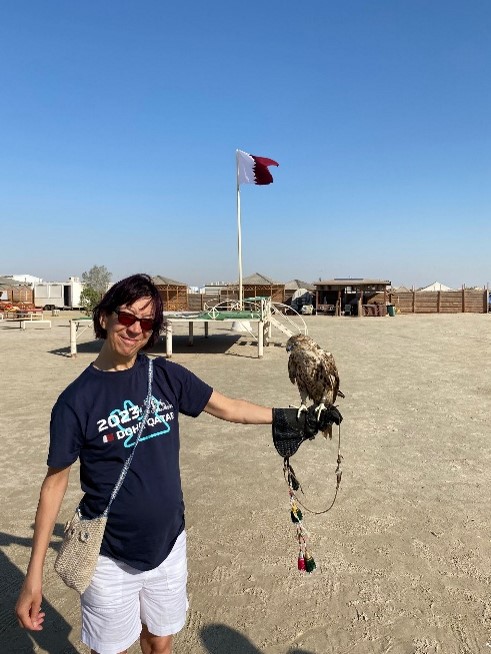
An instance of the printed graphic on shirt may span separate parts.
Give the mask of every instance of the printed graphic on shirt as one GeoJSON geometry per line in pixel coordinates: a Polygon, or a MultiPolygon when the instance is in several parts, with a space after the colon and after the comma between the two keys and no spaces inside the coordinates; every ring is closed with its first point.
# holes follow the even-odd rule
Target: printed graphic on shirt
{"type": "MultiPolygon", "coordinates": [[[[114,408],[108,416],[97,421],[98,431],[101,435],[104,443],[109,443],[124,439],[124,447],[130,448],[134,446],[144,412],[143,408],[129,400],[124,400],[122,408],[114,408]]],[[[170,430],[170,422],[174,420],[174,414],[173,405],[151,396],[151,410],[146,422],[146,428],[140,439],[140,443],[150,439],[167,434],[170,430]]]]}

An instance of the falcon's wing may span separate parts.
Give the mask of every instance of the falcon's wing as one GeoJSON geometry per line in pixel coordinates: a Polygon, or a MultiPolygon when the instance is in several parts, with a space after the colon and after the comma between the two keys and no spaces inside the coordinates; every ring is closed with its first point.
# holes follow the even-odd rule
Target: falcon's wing
{"type": "Polygon", "coordinates": [[[296,383],[301,394],[304,393],[315,401],[322,390],[319,386],[319,373],[321,370],[321,363],[319,355],[316,349],[311,347],[308,344],[300,348],[298,346],[295,351],[291,353],[288,363],[288,369],[291,382],[296,383]]]}
{"type": "Polygon", "coordinates": [[[332,393],[332,398],[329,399],[331,403],[335,403],[339,388],[339,376],[333,355],[329,352],[322,351],[321,355],[319,358],[319,362],[322,369],[322,374],[324,378],[325,390],[326,394],[330,390],[332,393]]]}
{"type": "Polygon", "coordinates": [[[297,368],[298,368],[295,354],[292,352],[289,357],[288,362],[288,371],[290,380],[292,384],[296,384],[297,372],[297,368]]]}

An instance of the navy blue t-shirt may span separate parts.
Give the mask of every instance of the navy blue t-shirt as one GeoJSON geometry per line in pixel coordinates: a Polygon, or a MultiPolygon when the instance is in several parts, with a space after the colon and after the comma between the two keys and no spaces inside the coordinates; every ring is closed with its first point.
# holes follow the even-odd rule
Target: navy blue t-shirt
{"type": "MultiPolygon", "coordinates": [[[[152,389],[152,408],[126,477],[111,507],[100,554],[125,562],[136,569],[144,571],[154,569],[168,556],[175,541],[184,528],[184,507],[179,468],[179,412],[195,418],[205,408],[213,389],[184,367],[159,357],[155,359],[152,389]]],[[[84,517],[95,517],[103,512],[126,460],[132,451],[143,412],[148,385],[148,358],[139,354],[133,367],[124,371],[103,372],[91,365],[61,394],[52,410],[50,429],[50,445],[47,463],[52,467],[61,468],[71,465],[80,457],[80,482],[85,495],[80,506],[84,517]]]]}

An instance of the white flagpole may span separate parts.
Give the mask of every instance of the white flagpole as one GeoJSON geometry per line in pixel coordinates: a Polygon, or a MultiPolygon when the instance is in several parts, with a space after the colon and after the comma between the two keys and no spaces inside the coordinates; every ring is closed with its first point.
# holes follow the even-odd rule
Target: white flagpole
{"type": "Polygon", "coordinates": [[[242,262],[241,239],[241,219],[240,196],[239,173],[239,159],[238,150],[236,150],[236,164],[237,172],[236,170],[237,184],[237,214],[238,236],[238,260],[239,282],[239,310],[242,310],[243,306],[243,295],[242,272],[242,262]]]}

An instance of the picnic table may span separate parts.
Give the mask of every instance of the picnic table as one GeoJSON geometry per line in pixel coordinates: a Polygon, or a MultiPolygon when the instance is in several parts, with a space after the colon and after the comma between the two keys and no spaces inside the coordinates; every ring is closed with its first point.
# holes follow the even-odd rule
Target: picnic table
{"type": "Polygon", "coordinates": [[[51,328],[51,321],[44,319],[44,315],[42,311],[7,311],[5,314],[5,318],[7,322],[19,322],[20,329],[25,330],[28,324],[43,324],[50,328],[51,328]]]}
{"type": "Polygon", "coordinates": [[[170,312],[164,311],[164,325],[166,349],[166,356],[170,358],[172,354],[173,328],[173,324],[188,324],[188,341],[189,345],[193,345],[194,339],[194,324],[200,324],[204,325],[204,329],[205,339],[209,334],[209,325],[212,323],[227,323],[233,326],[242,320],[248,323],[257,324],[257,336],[258,358],[263,358],[264,336],[264,322],[261,318],[259,312],[241,311],[220,311],[213,309],[209,311],[197,312],[170,312]]]}

